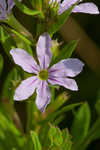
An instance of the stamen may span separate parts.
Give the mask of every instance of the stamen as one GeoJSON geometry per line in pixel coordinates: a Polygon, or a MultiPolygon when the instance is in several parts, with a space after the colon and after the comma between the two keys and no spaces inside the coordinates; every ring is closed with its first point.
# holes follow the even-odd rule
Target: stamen
{"type": "Polygon", "coordinates": [[[49,74],[48,70],[44,69],[42,70],[40,70],[40,72],[38,74],[39,79],[42,80],[47,80],[49,75],[49,74]]]}

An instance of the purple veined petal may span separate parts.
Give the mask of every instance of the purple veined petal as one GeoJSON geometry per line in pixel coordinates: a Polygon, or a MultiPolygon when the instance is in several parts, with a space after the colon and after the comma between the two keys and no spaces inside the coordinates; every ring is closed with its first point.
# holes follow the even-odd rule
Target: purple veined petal
{"type": "Polygon", "coordinates": [[[49,65],[52,57],[51,49],[52,43],[52,41],[48,33],[43,33],[45,34],[42,34],[39,38],[37,45],[37,54],[41,69],[45,69],[48,68],[49,65]]]}
{"type": "Polygon", "coordinates": [[[48,82],[53,85],[59,85],[64,87],[73,91],[77,91],[78,89],[78,87],[76,81],[74,79],[64,78],[63,78],[49,77],[48,82]]]}
{"type": "Polygon", "coordinates": [[[13,58],[15,63],[23,68],[23,70],[29,73],[33,73],[37,74],[38,73],[40,69],[33,57],[30,55],[24,50],[19,48],[14,48],[16,49],[12,49],[10,52],[10,54],[11,54],[13,58]]]}
{"type": "Polygon", "coordinates": [[[0,20],[6,19],[7,15],[6,8],[6,1],[4,0],[0,0],[0,20]]]}
{"type": "Polygon", "coordinates": [[[80,0],[64,0],[60,5],[60,7],[58,12],[59,16],[61,14],[69,8],[74,4],[77,2],[82,2],[82,0],[78,1],[80,0]]]}
{"type": "Polygon", "coordinates": [[[68,58],[70,59],[65,59],[52,66],[49,70],[49,76],[62,77],[74,77],[79,74],[82,70],[84,65],[79,59],[73,58],[68,58]]]}
{"type": "Polygon", "coordinates": [[[88,3],[86,3],[80,4],[76,6],[74,7],[76,8],[73,8],[72,12],[77,13],[77,12],[82,13],[95,14],[99,14],[100,13],[97,6],[94,4],[90,2],[88,3]]]}
{"type": "Polygon", "coordinates": [[[54,2],[60,3],[61,0],[49,0],[49,4],[53,3],[51,2],[56,3],[54,2]]]}
{"type": "Polygon", "coordinates": [[[6,11],[6,5],[7,7],[6,0],[0,0],[0,12],[5,11],[6,11]]]}
{"type": "Polygon", "coordinates": [[[20,85],[17,87],[16,92],[15,90],[14,100],[19,101],[27,99],[34,93],[35,89],[39,86],[40,82],[38,78],[36,77],[38,76],[34,76],[27,78],[27,79],[22,81],[20,85]]]}
{"type": "Polygon", "coordinates": [[[42,113],[43,111],[44,113],[45,109],[50,102],[51,96],[50,90],[46,81],[41,81],[41,83],[39,87],[38,87],[36,92],[37,92],[36,104],[38,108],[42,113]]]}
{"type": "MultiPolygon", "coordinates": [[[[12,8],[13,8],[15,4],[14,0],[8,0],[8,12],[9,14],[12,8]]],[[[23,0],[18,0],[21,2],[23,0]]]]}
{"type": "Polygon", "coordinates": [[[2,11],[2,13],[0,15],[0,20],[6,19],[7,18],[7,14],[6,11],[2,11]]]}
{"type": "Polygon", "coordinates": [[[14,0],[8,0],[8,12],[9,14],[11,10],[14,6],[15,5],[14,0]]]}

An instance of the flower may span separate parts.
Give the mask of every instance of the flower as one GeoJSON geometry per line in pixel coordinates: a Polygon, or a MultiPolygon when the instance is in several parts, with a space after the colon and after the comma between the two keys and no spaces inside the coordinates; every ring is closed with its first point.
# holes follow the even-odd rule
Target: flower
{"type": "Polygon", "coordinates": [[[27,80],[22,81],[20,85],[17,88],[15,92],[14,99],[14,100],[18,101],[23,100],[29,98],[34,92],[36,88],[37,97],[36,98],[36,104],[38,108],[40,111],[44,111],[46,107],[49,103],[51,98],[50,90],[48,84],[49,83],[53,85],[59,85],[71,90],[76,91],[78,90],[78,87],[76,83],[73,79],[67,77],[74,77],[80,73],[81,72],[84,65],[80,60],[75,58],[75,59],[69,58],[71,59],[66,59],[62,60],[54,65],[50,68],[49,69],[49,65],[51,61],[52,55],[51,51],[52,41],[48,33],[45,33],[40,36],[36,46],[37,54],[39,62],[39,66],[36,62],[33,57],[28,54],[25,50],[18,48],[12,49],[10,52],[13,58],[15,63],[23,68],[23,70],[29,73],[34,73],[35,75],[26,79],[27,80]]]}
{"type": "MultiPolygon", "coordinates": [[[[0,0],[0,20],[6,19],[7,18],[7,14],[9,14],[11,10],[14,6],[15,5],[14,0],[0,0]]],[[[22,0],[18,0],[20,1],[22,0]]]]}
{"type": "Polygon", "coordinates": [[[91,2],[81,3],[80,2],[84,1],[82,0],[63,0],[62,4],[61,1],[62,0],[49,0],[49,4],[53,3],[57,3],[55,2],[59,3],[59,7],[58,14],[60,15],[61,14],[69,8],[73,6],[72,5],[78,2],[79,4],[75,6],[72,10],[72,12],[77,13],[77,12],[84,13],[95,14],[99,14],[99,11],[96,5],[95,4],[91,2]]]}

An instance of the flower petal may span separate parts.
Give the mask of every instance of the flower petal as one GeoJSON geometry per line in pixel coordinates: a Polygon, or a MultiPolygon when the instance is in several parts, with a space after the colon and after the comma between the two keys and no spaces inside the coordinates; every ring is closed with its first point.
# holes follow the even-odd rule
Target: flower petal
{"type": "Polygon", "coordinates": [[[15,63],[22,67],[24,71],[31,73],[36,73],[36,75],[39,71],[39,67],[33,57],[26,52],[25,50],[18,48],[14,49],[13,48],[10,52],[10,54],[11,54],[13,58],[15,63]]]}
{"type": "Polygon", "coordinates": [[[77,1],[79,0],[64,0],[60,5],[60,7],[58,12],[59,16],[61,14],[69,8],[74,4],[77,2],[81,2],[83,0],[77,1]]]}
{"type": "Polygon", "coordinates": [[[0,20],[6,19],[7,15],[6,10],[6,5],[7,7],[6,2],[6,0],[0,0],[0,20]]]}
{"type": "Polygon", "coordinates": [[[13,7],[15,5],[14,0],[8,0],[8,14],[13,7]]]}
{"type": "Polygon", "coordinates": [[[91,3],[86,3],[80,4],[76,6],[75,7],[72,11],[72,12],[77,13],[77,12],[84,13],[95,14],[99,14],[100,13],[96,5],[90,2],[91,3]]]}
{"type": "Polygon", "coordinates": [[[45,34],[42,34],[39,38],[37,45],[37,54],[39,61],[41,69],[45,69],[49,66],[52,56],[51,50],[52,42],[50,37],[48,33],[43,33],[45,34]]]}
{"type": "Polygon", "coordinates": [[[56,1],[58,3],[62,0],[49,0],[49,4],[53,3],[51,2],[55,3],[56,1]]]}
{"type": "Polygon", "coordinates": [[[30,77],[25,80],[23,80],[16,90],[16,92],[15,90],[14,100],[18,101],[27,99],[28,98],[34,93],[35,89],[36,88],[37,88],[39,84],[39,80],[38,80],[37,76],[33,76],[31,77],[30,77]]]}
{"type": "MultiPolygon", "coordinates": [[[[8,0],[8,14],[12,8],[13,8],[15,4],[14,0],[8,0]]],[[[23,0],[18,0],[21,1],[23,0]]]]}
{"type": "Polygon", "coordinates": [[[48,79],[49,80],[47,81],[53,85],[60,85],[64,87],[73,91],[77,91],[78,89],[78,87],[76,81],[72,79],[66,78],[58,78],[54,77],[56,78],[52,77],[48,79]]]}
{"type": "Polygon", "coordinates": [[[70,59],[65,59],[52,66],[49,70],[49,76],[53,77],[51,76],[60,77],[69,77],[67,76],[72,77],[74,77],[79,74],[82,70],[84,65],[79,59],[73,58],[68,58],[70,59]]]}
{"type": "Polygon", "coordinates": [[[41,83],[39,87],[38,89],[37,87],[37,93],[36,104],[38,108],[41,112],[45,111],[46,106],[49,104],[51,97],[51,95],[50,90],[46,81],[41,81],[41,83]]]}
{"type": "Polygon", "coordinates": [[[6,11],[2,11],[1,15],[0,16],[0,20],[6,19],[7,18],[7,14],[6,11]]]}
{"type": "Polygon", "coordinates": [[[6,5],[6,0],[0,0],[0,12],[4,11],[5,10],[6,10],[7,3],[6,5]]]}

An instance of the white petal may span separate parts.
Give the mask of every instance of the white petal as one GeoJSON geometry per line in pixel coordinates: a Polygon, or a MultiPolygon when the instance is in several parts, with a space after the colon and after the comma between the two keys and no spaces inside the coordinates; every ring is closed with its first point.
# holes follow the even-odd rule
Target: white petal
{"type": "Polygon", "coordinates": [[[76,81],[72,79],[66,78],[57,78],[51,77],[53,78],[49,78],[48,81],[50,83],[53,85],[59,85],[64,87],[73,91],[77,91],[78,89],[78,87],[76,81]]]}
{"type": "MultiPolygon", "coordinates": [[[[8,4],[8,12],[10,12],[10,10],[14,7],[15,3],[14,0],[7,0],[8,4]]],[[[22,0],[19,0],[20,3],[22,0]]]]}
{"type": "Polygon", "coordinates": [[[7,8],[6,0],[0,0],[0,20],[6,19],[7,17],[6,6],[7,8]]]}
{"type": "Polygon", "coordinates": [[[41,69],[45,69],[49,66],[52,56],[51,50],[52,42],[50,37],[48,33],[43,33],[45,34],[42,34],[39,38],[37,45],[37,54],[41,69]]]}
{"type": "MultiPolygon", "coordinates": [[[[76,3],[77,2],[78,2],[78,0],[64,0],[60,5],[59,12],[57,13],[61,14],[69,8],[73,6],[72,5],[76,3]]],[[[82,0],[79,1],[80,3],[82,0]]]]}
{"type": "Polygon", "coordinates": [[[65,59],[52,66],[49,70],[49,76],[62,77],[68,77],[69,76],[70,77],[74,77],[79,74],[82,70],[84,65],[79,59],[73,58],[68,58],[70,59],[65,59]]]}
{"type": "Polygon", "coordinates": [[[38,108],[41,112],[45,111],[46,106],[49,104],[51,97],[51,95],[50,90],[46,81],[41,81],[41,83],[39,87],[38,89],[37,87],[37,93],[36,104],[38,108]]]}
{"type": "Polygon", "coordinates": [[[15,5],[14,0],[8,0],[8,14],[13,7],[15,5]]]}
{"type": "Polygon", "coordinates": [[[13,58],[15,63],[22,67],[24,71],[31,73],[36,73],[36,75],[39,71],[39,67],[33,57],[26,52],[25,50],[18,48],[14,49],[13,48],[10,52],[10,54],[11,54],[13,58]]]}
{"type": "Polygon", "coordinates": [[[6,10],[7,4],[6,5],[6,0],[0,0],[0,13],[2,10],[6,10]]]}
{"type": "Polygon", "coordinates": [[[51,2],[55,3],[56,1],[58,3],[62,0],[49,0],[49,4],[53,3],[51,2]]]}
{"type": "Polygon", "coordinates": [[[95,14],[99,14],[100,13],[96,5],[92,3],[82,3],[84,4],[80,4],[76,6],[75,7],[72,11],[72,12],[77,13],[77,12],[84,13],[95,14]]]}
{"type": "Polygon", "coordinates": [[[14,99],[14,100],[18,101],[27,99],[33,94],[35,90],[38,86],[39,85],[39,81],[37,77],[38,76],[34,76],[27,78],[27,79],[22,81],[21,83],[17,88],[15,92],[14,99]]]}

